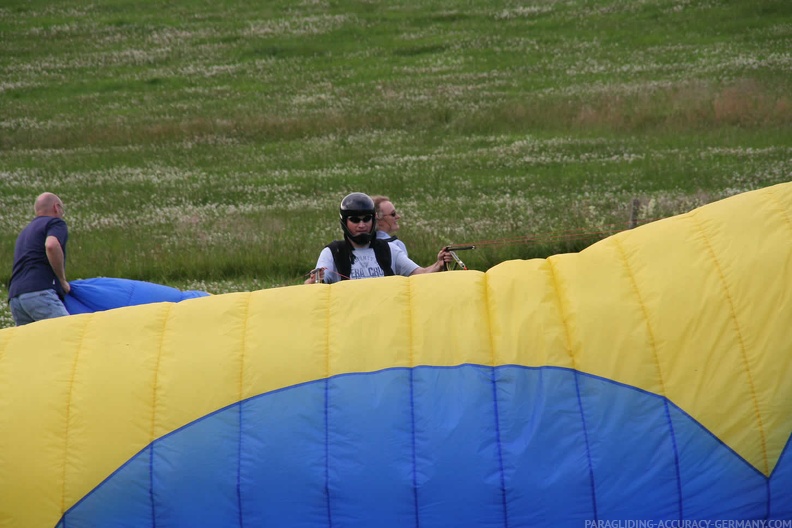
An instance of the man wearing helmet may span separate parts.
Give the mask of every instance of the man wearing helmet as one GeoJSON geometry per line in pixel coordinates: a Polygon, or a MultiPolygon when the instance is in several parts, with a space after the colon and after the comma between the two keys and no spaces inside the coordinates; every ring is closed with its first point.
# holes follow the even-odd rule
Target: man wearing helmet
{"type": "Polygon", "coordinates": [[[453,259],[449,251],[441,250],[438,254],[437,261],[430,266],[424,268],[415,263],[398,247],[376,238],[376,218],[374,201],[364,193],[355,192],[345,196],[340,205],[339,214],[344,239],[335,241],[324,248],[317,261],[316,268],[305,282],[309,284],[317,282],[332,283],[347,279],[358,279],[396,275],[409,276],[415,274],[435,272],[445,269],[445,264],[453,259]]]}

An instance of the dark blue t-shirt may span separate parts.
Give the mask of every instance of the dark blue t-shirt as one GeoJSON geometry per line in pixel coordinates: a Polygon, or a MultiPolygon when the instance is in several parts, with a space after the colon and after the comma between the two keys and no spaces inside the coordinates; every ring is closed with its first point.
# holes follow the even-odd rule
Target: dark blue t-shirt
{"type": "Polygon", "coordinates": [[[68,230],[65,221],[60,218],[48,216],[37,216],[22,231],[18,237],[16,242],[13,267],[9,288],[9,299],[21,294],[49,289],[54,289],[60,297],[64,296],[63,289],[50,264],[46,254],[45,241],[48,236],[55,236],[60,242],[64,255],[64,266],[66,254],[66,245],[68,237],[68,230]]]}

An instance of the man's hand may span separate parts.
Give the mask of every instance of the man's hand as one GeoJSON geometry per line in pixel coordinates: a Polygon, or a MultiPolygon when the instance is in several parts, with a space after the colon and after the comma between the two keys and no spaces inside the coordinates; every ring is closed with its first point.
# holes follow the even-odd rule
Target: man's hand
{"type": "Polygon", "coordinates": [[[446,246],[440,250],[437,256],[437,262],[433,265],[434,271],[446,271],[448,263],[453,262],[453,256],[446,246]]]}
{"type": "Polygon", "coordinates": [[[59,241],[55,236],[49,235],[45,240],[45,252],[50,265],[55,275],[58,279],[65,294],[69,294],[71,287],[66,279],[65,270],[65,257],[59,241]]]}
{"type": "Polygon", "coordinates": [[[306,284],[314,284],[318,282],[324,282],[324,268],[316,268],[310,272],[310,277],[303,282],[306,284]]]}

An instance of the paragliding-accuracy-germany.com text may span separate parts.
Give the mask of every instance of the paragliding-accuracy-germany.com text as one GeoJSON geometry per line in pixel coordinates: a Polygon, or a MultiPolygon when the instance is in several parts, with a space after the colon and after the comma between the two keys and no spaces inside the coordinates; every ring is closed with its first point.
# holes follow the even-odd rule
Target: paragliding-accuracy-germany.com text
{"type": "Polygon", "coordinates": [[[586,520],[583,528],[792,528],[792,520],[662,520],[658,521],[652,520],[629,520],[622,519],[618,520],[586,520]]]}

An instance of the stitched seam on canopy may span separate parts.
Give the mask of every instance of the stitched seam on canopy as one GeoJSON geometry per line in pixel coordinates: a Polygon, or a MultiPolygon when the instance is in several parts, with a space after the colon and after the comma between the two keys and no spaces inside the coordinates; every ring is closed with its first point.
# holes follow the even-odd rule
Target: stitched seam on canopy
{"type": "Polygon", "coordinates": [[[412,481],[412,490],[414,513],[414,520],[416,528],[420,527],[420,516],[418,490],[417,475],[417,442],[415,412],[415,378],[414,374],[415,370],[415,347],[414,324],[414,312],[412,287],[412,281],[408,280],[403,282],[406,284],[408,301],[407,300],[408,318],[409,376],[409,394],[411,443],[412,481]]]}
{"type": "MultiPolygon", "coordinates": [[[[772,200],[777,207],[778,211],[787,227],[788,231],[792,231],[792,219],[788,213],[789,208],[785,204],[779,196],[776,188],[770,188],[766,190],[766,194],[770,200],[772,200]]],[[[779,466],[778,461],[783,460],[784,452],[789,445],[787,442],[787,446],[782,450],[780,455],[767,480],[767,490],[768,502],[767,507],[769,513],[771,510],[773,496],[771,492],[770,480],[773,474],[779,466]]]]}
{"type": "Polygon", "coordinates": [[[680,517],[684,519],[684,510],[679,453],[675,429],[671,418],[667,393],[657,349],[657,342],[646,305],[641,294],[639,287],[622,242],[618,237],[613,237],[613,241],[617,249],[619,256],[629,280],[634,295],[638,302],[646,328],[648,339],[648,344],[651,351],[652,359],[656,368],[666,419],[668,425],[673,454],[677,488],[677,499],[680,517]]]}
{"type": "MultiPolygon", "coordinates": [[[[18,331],[16,326],[3,330],[5,338],[2,342],[2,348],[0,348],[0,373],[3,369],[3,365],[2,367],[3,360],[6,356],[6,352],[8,348],[10,340],[15,336],[18,331]]],[[[3,467],[8,456],[6,453],[0,452],[0,468],[3,467]]]]}
{"type": "Polygon", "coordinates": [[[715,268],[720,283],[728,304],[730,318],[734,327],[737,338],[744,371],[746,375],[747,381],[759,434],[762,453],[763,469],[764,476],[769,474],[769,465],[767,447],[767,439],[764,425],[762,419],[754,379],[751,371],[744,339],[736,311],[736,306],[725,277],[722,266],[712,245],[710,239],[696,215],[690,215],[695,227],[699,232],[702,238],[709,256],[715,268]]]}
{"type": "Polygon", "coordinates": [[[580,372],[578,371],[572,347],[571,329],[565,315],[565,311],[556,272],[551,259],[546,260],[549,269],[551,286],[554,292],[560,321],[564,328],[565,334],[566,350],[572,360],[572,370],[574,374],[576,395],[579,409],[584,440],[584,448],[589,471],[589,482],[591,491],[593,515],[593,520],[598,520],[596,486],[594,477],[593,466],[591,455],[588,429],[583,407],[579,381],[580,372]]]}
{"type": "Polygon", "coordinates": [[[61,502],[61,506],[60,510],[62,518],[66,511],[65,498],[66,500],[66,488],[68,463],[69,441],[71,433],[70,423],[71,421],[71,412],[75,382],[76,372],[78,367],[80,355],[84,344],[86,329],[88,325],[94,318],[93,314],[86,319],[85,325],[83,325],[80,339],[75,353],[69,378],[66,405],[65,428],[62,463],[61,502]]]}
{"type": "Polygon", "coordinates": [[[244,523],[241,476],[242,470],[243,436],[244,375],[247,341],[247,337],[251,298],[252,294],[248,292],[247,301],[244,306],[242,336],[240,347],[239,381],[238,392],[238,448],[237,465],[236,486],[238,517],[239,526],[244,528],[244,523]]]}
{"type": "Polygon", "coordinates": [[[171,303],[163,303],[165,307],[165,312],[162,327],[160,331],[160,339],[155,366],[152,393],[152,405],[150,429],[149,470],[149,496],[151,504],[151,517],[152,527],[156,527],[156,510],[154,496],[154,447],[156,438],[155,434],[156,424],[157,394],[157,390],[160,366],[163,350],[163,346],[165,334],[173,304],[171,303]]]}
{"type": "Polygon", "coordinates": [[[333,526],[332,519],[331,500],[329,482],[330,475],[329,468],[329,387],[331,371],[330,364],[330,331],[331,299],[332,287],[327,287],[327,292],[325,326],[325,361],[324,400],[324,434],[325,466],[325,487],[326,509],[328,528],[333,526]]]}
{"type": "Polygon", "coordinates": [[[1,364],[6,354],[7,349],[12,337],[16,335],[16,328],[19,328],[15,326],[4,330],[7,337],[7,339],[4,339],[2,348],[0,348],[0,362],[1,364]]]}
{"type": "Polygon", "coordinates": [[[790,231],[792,231],[792,220],[788,213],[788,209],[785,205],[783,201],[778,197],[778,193],[773,189],[767,189],[766,195],[774,202],[778,209],[780,214],[784,220],[785,223],[790,231]]]}
{"type": "Polygon", "coordinates": [[[124,306],[128,306],[132,305],[132,299],[136,290],[137,286],[137,282],[132,281],[130,284],[129,292],[125,303],[124,306]]]}
{"type": "Polygon", "coordinates": [[[566,351],[570,358],[572,363],[572,370],[577,370],[577,362],[572,349],[572,342],[571,331],[565,314],[566,312],[563,305],[560,289],[557,278],[555,268],[549,258],[546,262],[547,262],[550,275],[550,280],[558,310],[559,319],[564,329],[564,335],[565,339],[566,351]]]}
{"type": "Polygon", "coordinates": [[[490,361],[490,374],[493,402],[493,407],[495,427],[495,435],[498,463],[498,469],[500,480],[501,499],[503,511],[503,524],[504,528],[509,528],[509,515],[507,498],[503,457],[503,448],[501,430],[500,412],[498,398],[496,364],[495,342],[492,329],[492,314],[491,297],[489,293],[489,282],[486,273],[483,277],[484,282],[483,286],[484,306],[486,321],[486,325],[489,335],[490,361]]]}

